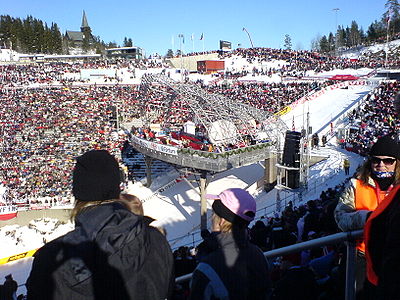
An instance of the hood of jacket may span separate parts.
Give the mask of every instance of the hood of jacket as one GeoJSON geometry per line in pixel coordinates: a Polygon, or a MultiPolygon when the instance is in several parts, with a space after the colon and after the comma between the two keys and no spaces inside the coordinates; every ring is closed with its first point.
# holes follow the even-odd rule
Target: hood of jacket
{"type": "Polygon", "coordinates": [[[112,202],[90,208],[78,214],[74,230],[67,234],[62,239],[63,246],[61,255],[64,262],[62,266],[63,279],[67,281],[69,286],[79,289],[83,293],[87,293],[87,285],[93,285],[93,277],[104,276],[111,276],[112,272],[118,273],[118,276],[128,276],[139,269],[143,264],[149,250],[149,242],[146,227],[153,219],[133,214],[120,203],[116,202],[112,202]]]}

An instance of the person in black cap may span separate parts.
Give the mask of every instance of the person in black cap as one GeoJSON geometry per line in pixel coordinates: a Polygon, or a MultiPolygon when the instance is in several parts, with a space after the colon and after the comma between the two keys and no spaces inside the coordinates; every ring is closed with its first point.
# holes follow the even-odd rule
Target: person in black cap
{"type": "Polygon", "coordinates": [[[213,199],[212,233],[207,238],[216,239],[208,245],[214,247],[209,254],[202,258],[192,276],[190,300],[211,299],[250,300],[269,299],[271,285],[269,275],[269,269],[268,262],[259,248],[250,242],[247,233],[247,227],[254,218],[256,210],[256,203],[253,197],[245,190],[238,188],[224,190],[220,195],[207,195],[207,199],[213,199]]]}
{"type": "Polygon", "coordinates": [[[114,157],[104,150],[92,150],[77,158],[73,174],[72,192],[76,200],[75,206],[72,211],[72,217],[75,222],[75,229],[63,236],[48,243],[35,253],[31,272],[27,281],[27,299],[31,300],[104,299],[168,299],[172,290],[174,281],[172,252],[164,235],[156,228],[149,226],[153,219],[143,216],[141,207],[134,196],[120,195],[120,174],[118,164],[114,157]]]}
{"type": "MultiPolygon", "coordinates": [[[[400,185],[396,185],[389,194],[378,206],[375,211],[371,214],[366,223],[364,228],[365,250],[365,254],[367,262],[367,279],[372,283],[375,288],[375,295],[370,299],[383,300],[393,300],[400,299],[400,255],[400,185]]],[[[397,118],[400,119],[400,93],[395,97],[394,105],[397,112],[397,118]]]]}
{"type": "MultiPolygon", "coordinates": [[[[389,136],[383,136],[371,147],[368,158],[361,168],[356,178],[352,178],[344,191],[340,197],[338,204],[335,210],[335,218],[338,225],[341,230],[346,231],[362,229],[370,215],[385,198],[400,182],[400,149],[398,143],[389,136]]],[[[366,272],[365,249],[364,241],[360,240],[357,245],[356,291],[358,295],[358,299],[364,299],[365,295],[370,294],[373,289],[372,285],[365,278],[366,272]]]]}
{"type": "Polygon", "coordinates": [[[2,300],[12,300],[16,299],[16,292],[18,288],[18,286],[17,282],[13,279],[12,274],[8,274],[5,278],[6,279],[3,285],[3,296],[2,300]]]}

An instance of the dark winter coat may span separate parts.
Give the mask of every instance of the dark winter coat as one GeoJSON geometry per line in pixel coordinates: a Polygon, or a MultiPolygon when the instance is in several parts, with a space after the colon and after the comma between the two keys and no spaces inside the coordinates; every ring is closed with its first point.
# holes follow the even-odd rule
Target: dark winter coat
{"type": "Polygon", "coordinates": [[[304,218],[304,228],[303,233],[302,240],[305,241],[308,239],[308,234],[310,231],[319,232],[321,226],[319,218],[320,212],[315,208],[313,209],[309,209],[304,218]]]}
{"type": "Polygon", "coordinates": [[[74,230],[42,247],[35,255],[31,272],[26,284],[27,290],[27,299],[32,300],[79,300],[102,299],[106,300],[117,299],[166,299],[171,291],[173,283],[173,259],[171,250],[164,236],[155,228],[148,226],[152,219],[133,214],[117,201],[107,204],[97,206],[82,212],[77,217],[76,226],[74,230]]]}
{"type": "Polygon", "coordinates": [[[400,300],[400,188],[398,185],[378,206],[368,219],[365,226],[364,235],[366,246],[367,272],[369,281],[377,286],[377,299],[381,299],[400,300]]]}
{"type": "Polygon", "coordinates": [[[310,269],[302,267],[295,266],[286,271],[282,278],[276,284],[276,286],[272,295],[272,300],[287,300],[291,299],[302,300],[316,300],[318,296],[318,286],[313,273],[310,269]]]}
{"type": "Polygon", "coordinates": [[[2,298],[0,298],[2,300],[13,300],[14,294],[16,293],[18,286],[17,282],[11,278],[7,278],[2,287],[2,293],[0,293],[2,298]]]}
{"type": "Polygon", "coordinates": [[[191,284],[191,300],[204,299],[254,300],[261,299],[269,299],[270,285],[268,263],[262,252],[259,248],[248,241],[247,234],[244,230],[233,233],[221,233],[215,236],[218,242],[218,247],[202,260],[194,271],[191,284]]]}

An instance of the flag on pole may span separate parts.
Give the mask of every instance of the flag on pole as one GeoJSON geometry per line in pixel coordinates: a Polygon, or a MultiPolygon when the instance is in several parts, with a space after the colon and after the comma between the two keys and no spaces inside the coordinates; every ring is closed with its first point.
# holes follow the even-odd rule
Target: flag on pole
{"type": "Polygon", "coordinates": [[[202,33],[200,37],[200,40],[203,40],[204,38],[204,33],[202,33]]]}
{"type": "Polygon", "coordinates": [[[192,42],[194,39],[194,33],[192,33],[191,38],[192,42]]]}

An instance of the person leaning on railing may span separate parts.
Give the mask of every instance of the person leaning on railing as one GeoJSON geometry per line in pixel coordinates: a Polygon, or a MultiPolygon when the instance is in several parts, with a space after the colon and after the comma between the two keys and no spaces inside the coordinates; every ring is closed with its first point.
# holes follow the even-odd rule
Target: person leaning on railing
{"type": "MultiPolygon", "coordinates": [[[[349,231],[363,228],[367,219],[393,188],[397,186],[400,180],[400,151],[397,142],[388,136],[385,136],[378,139],[376,143],[371,147],[368,158],[358,173],[356,178],[351,179],[347,187],[339,198],[338,204],[335,210],[335,219],[340,229],[344,231],[349,231]]],[[[365,249],[365,245],[363,241],[359,241],[357,245],[356,290],[359,299],[369,299],[363,298],[372,294],[374,289],[370,282],[365,279],[366,272],[365,249]]]]}
{"type": "Polygon", "coordinates": [[[214,199],[212,206],[213,210],[212,225],[212,232],[204,240],[208,244],[207,251],[193,273],[191,284],[191,291],[190,300],[219,299],[244,300],[244,299],[261,300],[268,300],[271,288],[268,262],[259,248],[250,243],[247,231],[248,224],[254,219],[256,210],[256,203],[253,197],[245,190],[238,188],[224,190],[220,195],[207,195],[207,199],[214,199]]]}

